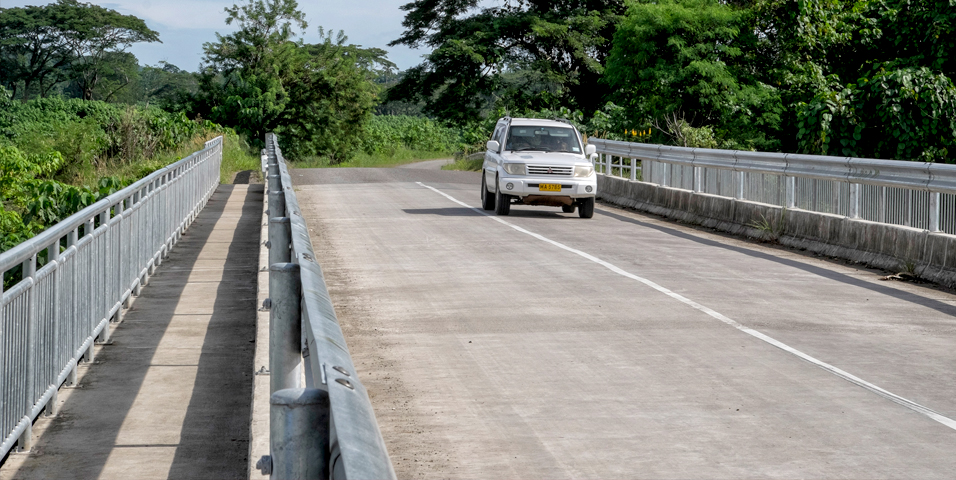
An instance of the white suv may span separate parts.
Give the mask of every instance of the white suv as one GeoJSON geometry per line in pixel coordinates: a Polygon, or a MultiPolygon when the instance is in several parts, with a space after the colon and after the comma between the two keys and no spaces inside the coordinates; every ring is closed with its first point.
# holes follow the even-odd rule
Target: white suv
{"type": "Polygon", "coordinates": [[[583,146],[579,132],[570,124],[562,121],[506,117],[498,120],[493,136],[487,143],[487,151],[484,159],[481,191],[482,207],[486,210],[495,210],[498,215],[508,215],[512,204],[527,205],[560,206],[565,213],[573,213],[577,207],[580,218],[589,218],[593,216],[597,182],[591,158],[597,148],[593,145],[583,146]]]}

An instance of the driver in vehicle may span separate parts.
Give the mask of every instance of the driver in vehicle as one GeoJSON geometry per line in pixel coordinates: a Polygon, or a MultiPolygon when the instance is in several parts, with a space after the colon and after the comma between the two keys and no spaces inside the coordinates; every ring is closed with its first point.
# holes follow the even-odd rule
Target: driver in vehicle
{"type": "Polygon", "coordinates": [[[557,152],[568,152],[569,150],[568,142],[566,138],[558,137],[550,137],[551,150],[557,152]]]}

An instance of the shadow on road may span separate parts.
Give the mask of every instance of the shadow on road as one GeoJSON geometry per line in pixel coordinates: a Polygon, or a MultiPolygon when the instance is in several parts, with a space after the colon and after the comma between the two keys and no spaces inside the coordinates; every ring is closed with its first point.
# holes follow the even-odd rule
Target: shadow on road
{"type": "Polygon", "coordinates": [[[790,259],[782,258],[768,253],[741,247],[729,245],[713,240],[707,239],[681,231],[677,229],[645,222],[603,210],[595,213],[603,215],[617,220],[652,229],[683,239],[692,241],[700,244],[736,252],[805,271],[825,278],[868,290],[936,310],[944,314],[956,316],[956,307],[940,301],[890,287],[870,282],[825,268],[790,259]]]}

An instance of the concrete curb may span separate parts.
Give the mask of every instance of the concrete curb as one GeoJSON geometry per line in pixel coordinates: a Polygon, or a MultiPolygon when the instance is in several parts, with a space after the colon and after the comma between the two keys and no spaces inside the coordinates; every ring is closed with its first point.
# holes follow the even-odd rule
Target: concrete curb
{"type": "Polygon", "coordinates": [[[950,287],[956,287],[956,236],[902,226],[885,224],[835,215],[784,208],[777,206],[700,193],[598,174],[598,198],[612,204],[631,208],[746,237],[776,241],[784,245],[892,271],[912,270],[920,278],[950,287]],[[756,228],[760,223],[773,228],[756,228]]]}
{"type": "Polygon", "coordinates": [[[268,373],[269,365],[269,333],[270,311],[263,308],[263,302],[268,296],[269,275],[268,268],[269,252],[265,245],[268,238],[268,194],[264,194],[263,199],[259,248],[259,262],[257,278],[257,323],[254,364],[253,363],[254,379],[250,426],[248,479],[269,479],[269,475],[264,475],[256,468],[256,464],[261,457],[270,453],[269,418],[270,378],[268,373]]]}

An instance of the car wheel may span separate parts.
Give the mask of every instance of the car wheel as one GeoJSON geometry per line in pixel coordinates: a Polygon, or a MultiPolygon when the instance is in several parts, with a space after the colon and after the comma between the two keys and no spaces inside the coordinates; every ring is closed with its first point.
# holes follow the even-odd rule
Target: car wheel
{"type": "Polygon", "coordinates": [[[483,210],[489,211],[495,209],[495,197],[491,195],[488,191],[483,173],[482,177],[481,190],[481,194],[482,206],[483,210]]]}
{"type": "Polygon", "coordinates": [[[495,186],[495,210],[496,214],[504,216],[510,214],[511,196],[506,194],[501,193],[498,184],[497,178],[496,177],[495,186]]]}
{"type": "Polygon", "coordinates": [[[573,204],[569,205],[562,205],[562,211],[565,213],[573,213],[575,210],[576,206],[573,204]]]}
{"type": "Polygon", "coordinates": [[[590,197],[579,201],[579,207],[578,211],[580,218],[592,218],[593,216],[595,204],[595,197],[590,197]]]}

